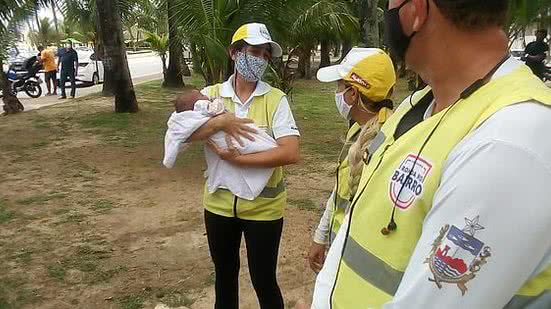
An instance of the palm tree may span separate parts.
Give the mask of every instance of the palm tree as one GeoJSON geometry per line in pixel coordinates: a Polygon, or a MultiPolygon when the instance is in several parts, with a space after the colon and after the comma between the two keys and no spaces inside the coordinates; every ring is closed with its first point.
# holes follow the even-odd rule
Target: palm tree
{"type": "Polygon", "coordinates": [[[169,47],[168,37],[164,34],[158,34],[146,31],[145,33],[146,37],[146,42],[150,44],[151,49],[157,53],[160,57],[162,62],[163,76],[165,80],[166,78],[167,71],[166,62],[167,54],[169,47]]]}
{"type": "Polygon", "coordinates": [[[105,71],[105,75],[111,76],[115,95],[115,112],[138,112],[139,110],[128,66],[120,13],[118,0],[96,0],[96,7],[98,19],[98,24],[103,43],[105,47],[105,56],[103,60],[105,71]]]}
{"type": "Polygon", "coordinates": [[[4,114],[13,114],[18,113],[24,110],[23,105],[11,91],[9,82],[3,68],[3,64],[7,57],[6,52],[8,48],[12,45],[17,35],[17,29],[20,23],[24,21],[28,16],[32,15],[34,7],[34,2],[27,0],[11,0],[9,1],[0,1],[0,37],[2,38],[0,41],[0,88],[2,91],[2,98],[4,105],[4,114]]]}
{"type": "Polygon", "coordinates": [[[169,47],[169,63],[165,78],[163,85],[169,87],[184,87],[181,65],[182,63],[182,47],[177,28],[177,17],[174,11],[177,0],[166,0],[166,5],[168,16],[169,47]]]}
{"type": "Polygon", "coordinates": [[[359,26],[356,18],[351,15],[345,1],[329,0],[323,0],[321,1],[304,1],[302,10],[298,9],[299,15],[292,25],[290,35],[300,55],[299,68],[299,74],[303,77],[309,79],[311,76],[311,67],[310,60],[312,50],[316,47],[318,43],[321,43],[322,51],[320,67],[326,66],[330,65],[330,53],[329,43],[344,40],[352,41],[357,39],[357,35],[359,31],[359,26]]]}
{"type": "Polygon", "coordinates": [[[59,26],[57,16],[57,5],[56,0],[51,0],[51,10],[52,8],[53,19],[55,27],[56,32],[59,32],[59,26]]]}
{"type": "Polygon", "coordinates": [[[37,46],[41,45],[43,46],[47,46],[59,40],[59,36],[56,30],[52,26],[48,17],[45,17],[40,20],[40,26],[37,31],[33,31],[29,33],[29,38],[33,45],[37,46]]]}

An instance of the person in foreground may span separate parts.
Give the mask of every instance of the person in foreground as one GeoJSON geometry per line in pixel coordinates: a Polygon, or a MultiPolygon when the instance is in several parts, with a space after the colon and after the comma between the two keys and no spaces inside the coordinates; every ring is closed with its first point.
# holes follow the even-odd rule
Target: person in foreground
{"type": "Polygon", "coordinates": [[[429,86],[406,99],[384,125],[375,140],[349,212],[330,249],[323,268],[316,281],[312,308],[551,308],[551,210],[549,206],[551,175],[551,143],[548,138],[551,127],[551,91],[521,62],[509,57],[507,36],[503,30],[508,14],[508,0],[390,0],[385,15],[385,38],[392,52],[401,57],[429,86]]]}
{"type": "Polygon", "coordinates": [[[210,252],[214,263],[216,278],[215,286],[216,298],[215,308],[231,309],[239,307],[238,290],[238,280],[240,264],[239,249],[243,233],[247,249],[247,255],[252,282],[262,309],[280,309],[284,307],[283,298],[276,279],[277,261],[287,195],[284,183],[282,166],[297,163],[299,159],[299,133],[285,94],[261,81],[270,57],[279,57],[283,54],[281,48],[277,43],[273,42],[265,25],[256,23],[242,25],[234,34],[230,48],[230,55],[235,64],[235,73],[226,82],[205,88],[201,92],[208,97],[221,97],[228,112],[212,118],[190,137],[191,141],[206,140],[218,131],[223,131],[241,144],[243,138],[255,139],[249,134],[256,130],[247,124],[253,122],[257,127],[272,136],[278,145],[274,148],[260,153],[242,154],[235,148],[230,147],[227,151],[211,145],[210,150],[228,162],[241,167],[274,168],[272,175],[263,191],[253,200],[242,199],[225,189],[219,189],[211,194],[206,187],[203,202],[205,209],[205,221],[210,252]]]}
{"type": "Polygon", "coordinates": [[[322,267],[327,249],[340,227],[351,200],[357,189],[364,163],[363,159],[368,151],[368,147],[382,125],[390,115],[393,107],[392,101],[388,99],[396,82],[395,70],[391,59],[383,50],[372,48],[353,48],[340,64],[320,69],[317,73],[318,80],[325,82],[337,82],[337,89],[335,95],[335,101],[339,112],[345,120],[352,123],[348,131],[345,143],[340,153],[339,157],[334,189],[326,204],[326,208],[314,235],[313,241],[308,255],[310,267],[317,273],[322,267]]]}

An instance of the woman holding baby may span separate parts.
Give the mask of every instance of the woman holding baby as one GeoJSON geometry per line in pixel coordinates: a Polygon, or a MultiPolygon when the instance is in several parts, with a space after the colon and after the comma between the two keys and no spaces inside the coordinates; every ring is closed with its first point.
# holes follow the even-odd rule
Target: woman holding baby
{"type": "MultiPolygon", "coordinates": [[[[277,43],[273,42],[265,25],[256,23],[242,25],[233,36],[229,54],[235,63],[235,72],[226,82],[205,88],[200,92],[214,101],[223,101],[226,112],[211,118],[190,137],[190,141],[209,140],[207,151],[216,155],[234,167],[248,169],[273,169],[265,187],[252,199],[244,198],[224,187],[220,188],[213,192],[206,185],[203,201],[205,209],[205,221],[210,252],[215,266],[216,280],[215,286],[216,296],[215,308],[239,308],[238,289],[238,280],[240,264],[239,252],[242,234],[245,239],[250,274],[261,308],[266,309],[284,309],[283,299],[276,278],[276,272],[279,246],[283,224],[283,215],[287,197],[283,176],[282,166],[298,163],[299,157],[299,133],[285,94],[281,91],[261,81],[270,59],[282,56],[282,49],[277,43]],[[275,140],[273,147],[265,151],[245,154],[240,151],[247,142],[254,141],[258,133],[266,134],[275,140]],[[212,136],[223,131],[227,137],[227,148],[210,141],[212,136]]],[[[231,179],[232,175],[220,175],[231,179]]]]}

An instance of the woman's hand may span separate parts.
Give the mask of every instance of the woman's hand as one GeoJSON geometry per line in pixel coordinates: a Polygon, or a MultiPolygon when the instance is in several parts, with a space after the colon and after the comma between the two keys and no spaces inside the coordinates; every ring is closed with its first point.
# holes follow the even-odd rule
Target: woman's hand
{"type": "Polygon", "coordinates": [[[236,141],[242,146],[245,146],[242,140],[242,136],[243,137],[251,141],[255,140],[251,133],[256,133],[256,130],[247,125],[254,122],[253,120],[245,118],[240,118],[236,117],[233,113],[225,113],[217,117],[221,121],[220,128],[228,135],[236,141]]]}
{"type": "Polygon", "coordinates": [[[315,273],[319,273],[321,270],[323,266],[326,256],[326,247],[328,247],[324,244],[319,244],[313,241],[309,251],[308,258],[309,263],[310,267],[315,273]]]}
{"type": "Polygon", "coordinates": [[[227,150],[225,150],[219,147],[213,141],[209,139],[207,142],[207,146],[216,154],[222,159],[226,161],[232,162],[236,160],[235,159],[241,155],[239,151],[232,145],[229,135],[227,135],[226,138],[226,142],[228,147],[227,150]]]}

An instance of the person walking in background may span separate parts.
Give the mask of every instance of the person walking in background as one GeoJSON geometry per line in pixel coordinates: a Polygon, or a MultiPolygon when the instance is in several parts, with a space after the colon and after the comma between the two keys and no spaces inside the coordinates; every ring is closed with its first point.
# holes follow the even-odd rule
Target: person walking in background
{"type": "Polygon", "coordinates": [[[547,36],[547,30],[543,29],[536,30],[536,40],[528,44],[525,50],[525,55],[523,59],[528,67],[530,67],[534,74],[543,80],[545,69],[545,64],[544,62],[547,56],[547,52],[549,51],[549,46],[545,43],[545,39],[547,36]]]}
{"type": "Polygon", "coordinates": [[[46,48],[46,50],[43,46],[39,46],[38,48],[40,55],[39,61],[42,65],[45,72],[44,77],[47,87],[47,92],[46,96],[54,95],[57,94],[57,84],[56,80],[57,68],[54,56],[54,53],[50,50],[46,48]],[[53,84],[53,92],[51,92],[51,84],[53,84]]]}
{"type": "Polygon", "coordinates": [[[76,90],[75,80],[78,70],[78,56],[76,51],[72,47],[72,41],[67,41],[65,48],[65,52],[59,57],[58,66],[58,70],[61,65],[60,81],[61,95],[60,99],[66,99],[65,84],[68,78],[70,79],[71,85],[71,98],[74,98],[76,90]]]}

